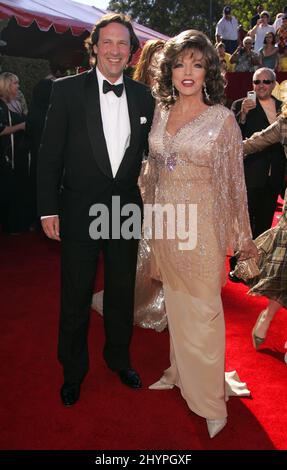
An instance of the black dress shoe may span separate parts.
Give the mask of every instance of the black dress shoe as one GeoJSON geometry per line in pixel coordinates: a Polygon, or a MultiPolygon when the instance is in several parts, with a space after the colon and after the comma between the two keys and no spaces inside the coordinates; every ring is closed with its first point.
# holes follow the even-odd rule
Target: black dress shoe
{"type": "Polygon", "coordinates": [[[80,394],[80,383],[73,383],[65,382],[62,387],[60,393],[63,405],[67,407],[69,407],[73,405],[78,401],[80,394]]]}
{"type": "Polygon", "coordinates": [[[135,370],[128,368],[127,369],[123,369],[118,372],[118,374],[122,383],[132,388],[137,389],[141,388],[142,387],[142,383],[140,378],[138,374],[135,370]]]}

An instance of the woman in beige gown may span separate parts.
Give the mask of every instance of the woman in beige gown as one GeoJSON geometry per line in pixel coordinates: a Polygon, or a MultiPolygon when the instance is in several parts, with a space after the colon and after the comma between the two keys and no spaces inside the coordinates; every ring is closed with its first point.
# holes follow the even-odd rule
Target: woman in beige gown
{"type": "MultiPolygon", "coordinates": [[[[239,250],[241,260],[258,254],[251,238],[244,178],[241,133],[232,113],[220,104],[223,98],[224,84],[217,55],[211,43],[204,34],[190,29],[171,39],[165,45],[154,92],[159,101],[149,139],[150,158],[149,162],[156,176],[155,201],[160,206],[168,204],[174,207],[177,229],[183,221],[178,204],[182,204],[188,211],[189,203],[196,206],[197,214],[191,226],[184,224],[189,236],[197,236],[196,245],[189,249],[182,247],[183,237],[175,229],[175,239],[166,237],[167,218],[164,218],[163,239],[155,236],[152,240],[155,259],[155,275],[162,280],[170,335],[170,366],[159,381],[149,388],[164,389],[177,385],[191,410],[206,419],[210,438],[218,433],[226,424],[226,392],[231,392],[230,387],[225,387],[225,328],[221,297],[221,288],[225,278],[225,258],[228,247],[239,250]]],[[[238,390],[244,392],[245,384],[238,383],[238,390]]],[[[229,379],[239,378],[234,373],[229,379]]]]}

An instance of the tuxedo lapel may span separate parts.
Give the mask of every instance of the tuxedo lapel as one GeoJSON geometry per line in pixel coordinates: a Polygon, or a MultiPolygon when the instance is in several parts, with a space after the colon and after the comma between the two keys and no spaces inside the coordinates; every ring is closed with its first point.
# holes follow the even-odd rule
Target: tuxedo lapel
{"type": "Polygon", "coordinates": [[[127,99],[131,130],[130,144],[126,151],[119,168],[116,176],[120,176],[126,172],[133,158],[134,158],[139,141],[140,137],[141,126],[140,119],[140,111],[138,105],[138,100],[135,88],[132,80],[124,76],[124,80],[125,88],[127,99]]]}
{"type": "MultiPolygon", "coordinates": [[[[260,124],[263,121],[266,125],[267,128],[270,124],[268,120],[267,116],[262,106],[261,105],[259,100],[257,98],[257,104],[259,113],[258,116],[260,124]]],[[[282,102],[278,100],[274,97],[271,98],[274,99],[276,111],[277,114],[280,114],[282,102]]]]}
{"type": "Polygon", "coordinates": [[[103,173],[110,178],[113,178],[106,142],[104,134],[99,97],[99,91],[97,78],[95,69],[94,69],[87,73],[86,79],[85,90],[86,114],[88,132],[94,156],[98,165],[103,173]]]}

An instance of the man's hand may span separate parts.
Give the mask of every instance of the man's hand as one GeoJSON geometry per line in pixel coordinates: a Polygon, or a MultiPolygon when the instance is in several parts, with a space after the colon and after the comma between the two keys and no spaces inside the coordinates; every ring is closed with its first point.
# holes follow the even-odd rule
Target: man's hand
{"type": "Polygon", "coordinates": [[[59,217],[57,216],[50,216],[52,217],[48,217],[41,220],[42,227],[46,235],[50,238],[54,240],[61,241],[59,234],[59,217]]]}
{"type": "Polygon", "coordinates": [[[242,102],[241,108],[240,115],[241,122],[244,122],[248,113],[250,110],[255,108],[256,106],[256,101],[253,100],[248,98],[245,98],[242,102]]]}
{"type": "Polygon", "coordinates": [[[243,114],[247,115],[247,114],[250,110],[255,108],[256,106],[256,101],[253,101],[255,100],[249,98],[245,98],[242,102],[241,111],[243,114]]]}

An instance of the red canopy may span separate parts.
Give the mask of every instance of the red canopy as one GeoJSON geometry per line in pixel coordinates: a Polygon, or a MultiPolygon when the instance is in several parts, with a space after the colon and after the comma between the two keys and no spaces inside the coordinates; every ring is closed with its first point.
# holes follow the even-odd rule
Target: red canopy
{"type": "MultiPolygon", "coordinates": [[[[92,6],[80,4],[70,0],[5,0],[0,2],[0,19],[15,18],[19,26],[24,27],[30,27],[34,21],[41,31],[48,31],[52,28],[58,33],[63,33],[70,30],[74,36],[79,36],[86,32],[90,32],[96,22],[106,11],[92,6]]],[[[158,38],[167,39],[167,36],[154,31],[135,22],[133,22],[134,29],[140,41],[144,42],[149,39],[154,39],[158,38]]]]}

